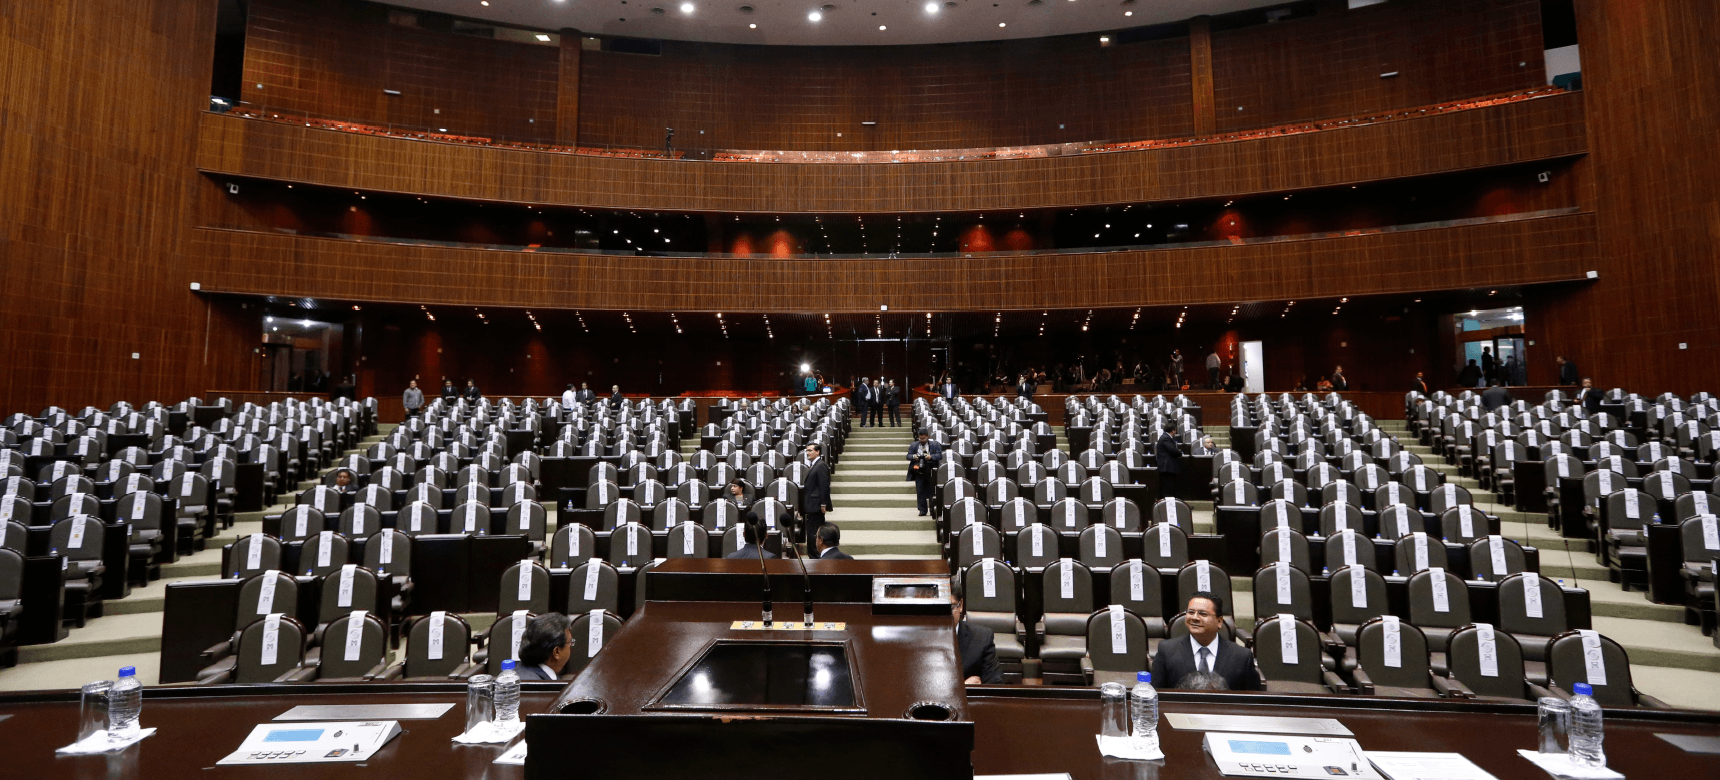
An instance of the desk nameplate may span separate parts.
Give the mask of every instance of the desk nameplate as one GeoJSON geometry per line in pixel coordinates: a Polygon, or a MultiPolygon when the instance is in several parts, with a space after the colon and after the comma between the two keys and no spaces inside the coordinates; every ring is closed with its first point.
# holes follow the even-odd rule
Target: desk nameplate
{"type": "Polygon", "coordinates": [[[398,720],[431,720],[438,719],[454,707],[454,703],[429,703],[425,704],[328,705],[298,705],[275,717],[274,721],[349,721],[398,720]]]}
{"type": "Polygon", "coordinates": [[[1172,727],[1183,730],[1198,731],[1215,731],[1332,736],[1353,736],[1352,732],[1335,719],[1256,716],[1212,715],[1176,713],[1167,713],[1165,717],[1172,727]]]}
{"type": "Polygon", "coordinates": [[[768,626],[757,620],[736,620],[730,625],[730,630],[779,631],[828,631],[841,632],[846,630],[846,622],[816,621],[810,625],[802,622],[776,621],[768,626]]]}

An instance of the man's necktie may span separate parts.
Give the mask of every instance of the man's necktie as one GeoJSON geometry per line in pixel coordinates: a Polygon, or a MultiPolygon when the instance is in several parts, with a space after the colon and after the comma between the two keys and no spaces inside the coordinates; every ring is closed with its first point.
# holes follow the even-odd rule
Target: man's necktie
{"type": "Polygon", "coordinates": [[[1203,647],[1199,649],[1198,670],[1204,674],[1211,674],[1210,649],[1203,647]]]}

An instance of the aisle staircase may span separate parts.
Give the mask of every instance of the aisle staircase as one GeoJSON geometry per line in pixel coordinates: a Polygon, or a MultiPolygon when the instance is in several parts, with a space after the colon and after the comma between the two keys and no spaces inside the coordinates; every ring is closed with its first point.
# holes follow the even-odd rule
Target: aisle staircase
{"type": "Polygon", "coordinates": [[[858,558],[935,559],[942,557],[932,518],[918,516],[914,483],[906,479],[907,463],[905,456],[912,441],[911,427],[854,428],[848,437],[832,480],[832,511],[826,517],[842,530],[842,550],[858,558]]]}

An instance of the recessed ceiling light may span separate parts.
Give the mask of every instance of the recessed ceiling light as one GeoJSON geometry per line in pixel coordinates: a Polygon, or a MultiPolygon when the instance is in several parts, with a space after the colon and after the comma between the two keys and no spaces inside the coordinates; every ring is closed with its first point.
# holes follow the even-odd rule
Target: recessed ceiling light
{"type": "Polygon", "coordinates": [[[887,27],[883,25],[880,25],[878,29],[881,31],[883,31],[887,29],[887,27]]]}
{"type": "Polygon", "coordinates": [[[1000,22],[998,26],[1001,28],[1006,27],[1006,23],[1000,22]]]}
{"type": "Polygon", "coordinates": [[[549,42],[551,39],[549,35],[540,33],[535,35],[536,39],[541,42],[549,42]]]}
{"type": "Polygon", "coordinates": [[[690,14],[694,12],[695,8],[694,4],[690,2],[685,2],[680,5],[680,11],[684,14],[690,14]]]}
{"type": "Polygon", "coordinates": [[[815,10],[808,15],[808,19],[813,22],[819,22],[822,18],[822,12],[815,10]]]}
{"type": "Polygon", "coordinates": [[[935,14],[941,10],[941,6],[935,2],[927,2],[924,7],[926,13],[935,14]]]}
{"type": "Polygon", "coordinates": [[[1132,11],[1126,11],[1124,16],[1128,17],[1132,16],[1132,11]]]}
{"type": "Polygon", "coordinates": [[[491,4],[486,0],[480,0],[480,5],[487,7],[491,4]]]}
{"type": "Polygon", "coordinates": [[[751,29],[757,29],[757,25],[755,22],[754,24],[750,24],[749,27],[751,29]]]}

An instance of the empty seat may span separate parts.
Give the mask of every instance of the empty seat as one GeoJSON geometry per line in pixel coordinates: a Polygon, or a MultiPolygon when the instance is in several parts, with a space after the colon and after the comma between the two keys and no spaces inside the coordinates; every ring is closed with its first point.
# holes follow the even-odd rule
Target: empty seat
{"type": "Polygon", "coordinates": [[[1462,697],[1462,691],[1445,678],[1432,673],[1425,636],[1419,628],[1401,621],[1394,615],[1382,615],[1370,619],[1358,629],[1357,662],[1352,674],[1356,684],[1356,692],[1361,694],[1400,697],[1462,697]]]}
{"type": "Polygon", "coordinates": [[[1139,559],[1132,559],[1118,564],[1111,569],[1109,578],[1110,592],[1109,604],[1122,606],[1143,620],[1146,628],[1150,652],[1156,651],[1157,642],[1166,636],[1166,625],[1164,617],[1161,579],[1158,570],[1139,559]]]}
{"type": "Polygon", "coordinates": [[[1350,566],[1332,572],[1330,580],[1331,614],[1334,636],[1345,646],[1352,649],[1356,647],[1357,633],[1361,625],[1371,619],[1388,613],[1389,605],[1385,581],[1378,573],[1362,567],[1350,566]]]}
{"type": "Polygon", "coordinates": [[[593,610],[574,617],[570,629],[573,639],[568,660],[562,671],[562,675],[577,675],[592,661],[622,627],[621,619],[610,610],[593,610]]]}
{"type": "Polygon", "coordinates": [[[1446,669],[1445,658],[1449,636],[1455,630],[1471,623],[1471,614],[1467,588],[1461,579],[1441,566],[1416,572],[1408,579],[1409,609],[1410,622],[1423,630],[1428,642],[1433,667],[1436,672],[1444,673],[1446,669]]]}
{"type": "Polygon", "coordinates": [[[295,618],[279,614],[271,614],[243,628],[236,643],[236,662],[229,668],[198,678],[198,685],[233,683],[244,684],[283,682],[303,665],[310,634],[295,618]]]}
{"type": "Polygon", "coordinates": [[[1524,662],[1520,645],[1514,637],[1487,624],[1475,624],[1462,627],[1451,633],[1447,646],[1446,661],[1449,676],[1466,687],[1476,698],[1515,701],[1534,701],[1551,693],[1529,682],[1524,674],[1524,662]]]}
{"type": "Polygon", "coordinates": [[[1443,569],[1447,567],[1447,551],[1443,542],[1434,539],[1422,532],[1416,532],[1398,540],[1394,547],[1394,569],[1405,576],[1431,568],[1439,568],[1443,569]]]}
{"type": "Polygon", "coordinates": [[[1328,669],[1320,635],[1311,622],[1290,614],[1275,614],[1261,619],[1256,625],[1254,636],[1255,659],[1266,691],[1273,693],[1296,693],[1319,694],[1346,692],[1349,687],[1332,671],[1328,669]]]}
{"type": "Polygon", "coordinates": [[[1568,698],[1576,683],[1586,683],[1591,687],[1595,700],[1604,707],[1641,707],[1659,709],[1671,709],[1667,704],[1634,688],[1628,655],[1617,642],[1592,630],[1577,630],[1560,633],[1547,643],[1549,689],[1559,696],[1568,698]]]}
{"type": "Polygon", "coordinates": [[[550,611],[550,575],[548,570],[536,561],[528,559],[514,564],[504,571],[500,580],[497,614],[501,615],[523,610],[541,614],[550,611]]]}
{"type": "Polygon", "coordinates": [[[1477,540],[1469,545],[1469,556],[1471,572],[1476,579],[1496,582],[1510,575],[1525,571],[1527,567],[1527,558],[1522,547],[1516,541],[1497,535],[1491,535],[1477,540]]]}
{"type": "Polygon", "coordinates": [[[349,562],[350,550],[349,543],[346,537],[333,531],[325,530],[305,540],[301,545],[297,571],[308,576],[321,577],[338,570],[349,562]]]}
{"type": "Polygon", "coordinates": [[[1140,670],[1150,668],[1149,633],[1146,621],[1120,604],[1112,604],[1109,608],[1094,612],[1088,616],[1084,635],[1086,654],[1080,661],[1083,684],[1092,685],[1110,682],[1130,684],[1140,670]]]}
{"type": "Polygon", "coordinates": [[[603,609],[615,613],[619,612],[619,575],[615,567],[600,559],[590,559],[575,568],[568,581],[568,599],[564,614],[574,615],[596,609],[603,609]]]}

